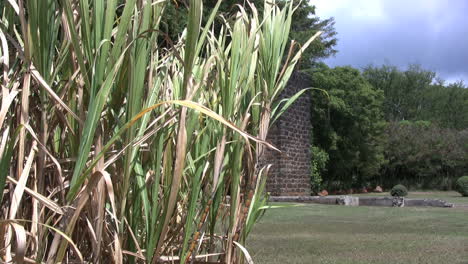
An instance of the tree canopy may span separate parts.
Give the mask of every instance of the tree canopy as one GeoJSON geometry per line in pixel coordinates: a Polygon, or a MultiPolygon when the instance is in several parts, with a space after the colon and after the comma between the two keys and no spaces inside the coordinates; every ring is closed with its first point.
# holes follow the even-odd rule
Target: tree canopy
{"type": "Polygon", "coordinates": [[[385,155],[388,162],[382,168],[379,183],[387,186],[391,186],[398,183],[403,183],[408,186],[415,186],[419,188],[440,189],[449,189],[456,178],[462,176],[468,169],[468,129],[458,131],[454,129],[440,127],[427,121],[418,121],[414,122],[405,120],[398,122],[390,122],[387,127],[385,133],[385,155]]]}
{"type": "Polygon", "coordinates": [[[406,70],[400,70],[396,66],[384,65],[380,67],[368,66],[364,69],[363,74],[367,81],[378,89],[383,91],[385,96],[383,110],[387,121],[394,121],[409,120],[413,121],[422,120],[430,121],[438,124],[443,127],[462,129],[468,127],[468,90],[463,82],[447,84],[442,80],[438,78],[435,72],[427,70],[418,65],[409,65],[406,70]]]}
{"type": "MultiPolygon", "coordinates": [[[[321,59],[334,55],[337,51],[335,47],[337,43],[337,33],[334,27],[335,23],[333,18],[322,19],[316,15],[315,6],[308,1],[293,0],[294,4],[297,8],[293,16],[290,35],[290,39],[296,41],[299,45],[303,44],[318,31],[324,31],[318,40],[313,42],[306,51],[302,55],[301,63],[298,65],[299,69],[306,69],[311,67],[321,59]]],[[[176,39],[185,27],[186,20],[182,18],[186,16],[186,8],[183,8],[185,2],[179,1],[173,1],[167,4],[165,16],[162,19],[162,30],[172,39],[176,39]]],[[[252,12],[246,1],[229,0],[225,0],[220,3],[219,12],[222,17],[230,17],[233,13],[238,12],[237,4],[245,7],[246,12],[252,12]]],[[[218,2],[217,0],[206,0],[204,3],[204,14],[203,19],[207,20],[211,12],[218,2]]],[[[260,16],[262,16],[263,10],[264,0],[249,0],[257,9],[260,16]]],[[[279,6],[283,6],[287,1],[276,1],[279,6]]]]}
{"type": "Polygon", "coordinates": [[[376,89],[365,80],[359,70],[351,67],[341,67],[331,68],[322,64],[308,72],[314,75],[313,86],[320,88],[328,93],[329,98],[319,91],[313,91],[312,119],[313,123],[313,145],[325,150],[329,156],[328,166],[323,172],[323,177],[326,184],[330,185],[338,181],[347,188],[362,185],[373,176],[377,175],[384,160],[381,143],[383,130],[385,125],[381,108],[384,97],[383,92],[376,89]]]}

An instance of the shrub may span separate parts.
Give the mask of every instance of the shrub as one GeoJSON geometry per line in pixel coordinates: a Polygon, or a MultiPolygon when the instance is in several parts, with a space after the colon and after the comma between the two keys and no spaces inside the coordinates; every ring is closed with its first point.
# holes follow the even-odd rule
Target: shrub
{"type": "Polygon", "coordinates": [[[311,171],[311,187],[312,193],[317,193],[321,191],[322,187],[322,175],[326,170],[327,163],[329,159],[329,156],[327,152],[320,148],[315,146],[313,146],[311,150],[312,154],[311,171]]]}
{"type": "Polygon", "coordinates": [[[463,196],[468,196],[468,176],[461,176],[456,182],[455,187],[456,191],[460,193],[463,196]]]}
{"type": "Polygon", "coordinates": [[[408,192],[407,188],[403,185],[399,184],[397,185],[395,185],[391,190],[390,195],[400,197],[407,196],[408,192]]]}

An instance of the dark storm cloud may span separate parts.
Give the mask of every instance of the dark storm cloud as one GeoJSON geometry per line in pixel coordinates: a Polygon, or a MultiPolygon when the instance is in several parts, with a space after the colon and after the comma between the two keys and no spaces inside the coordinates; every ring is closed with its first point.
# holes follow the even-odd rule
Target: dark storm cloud
{"type": "Polygon", "coordinates": [[[363,67],[371,63],[380,65],[386,62],[403,68],[412,63],[419,63],[425,68],[435,71],[444,79],[451,81],[462,79],[467,83],[468,79],[468,1],[464,0],[317,0],[311,2],[317,6],[317,15],[323,18],[334,16],[336,21],[336,29],[338,33],[338,53],[335,58],[325,60],[330,66],[345,65],[351,65],[357,67],[363,67]]]}

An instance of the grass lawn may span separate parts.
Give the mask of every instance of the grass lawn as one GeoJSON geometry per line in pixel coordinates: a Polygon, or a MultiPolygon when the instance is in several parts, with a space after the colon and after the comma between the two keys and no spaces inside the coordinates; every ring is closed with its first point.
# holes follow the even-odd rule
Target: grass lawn
{"type": "MultiPolygon", "coordinates": [[[[408,194],[407,198],[414,198],[439,199],[444,200],[450,203],[459,204],[467,204],[468,206],[468,197],[464,197],[459,194],[458,192],[452,191],[409,191],[408,194]]],[[[387,192],[379,193],[354,194],[351,195],[355,196],[391,196],[388,190],[387,192]]]]}
{"type": "Polygon", "coordinates": [[[453,208],[423,208],[359,207],[351,207],[330,205],[306,204],[302,205],[294,204],[274,203],[271,205],[287,205],[292,207],[269,209],[265,215],[255,227],[248,241],[247,247],[253,258],[255,263],[323,263],[393,263],[447,263],[468,264],[468,210],[453,208]]]}

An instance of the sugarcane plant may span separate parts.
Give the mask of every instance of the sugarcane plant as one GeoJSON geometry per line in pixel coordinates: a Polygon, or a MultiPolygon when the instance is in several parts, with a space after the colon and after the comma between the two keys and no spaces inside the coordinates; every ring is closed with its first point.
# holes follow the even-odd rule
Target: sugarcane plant
{"type": "Polygon", "coordinates": [[[187,27],[176,40],[170,40],[158,29],[166,4],[165,0],[43,0],[39,1],[7,0],[0,4],[0,51],[2,103],[0,111],[0,186],[1,190],[0,251],[2,261],[20,263],[183,263],[205,262],[238,263],[251,260],[246,247],[246,239],[256,221],[264,211],[267,200],[265,185],[270,166],[262,158],[266,149],[280,152],[266,140],[271,121],[281,114],[297,96],[284,100],[278,99],[303,51],[320,33],[301,46],[289,41],[288,36],[295,7],[291,0],[280,9],[273,0],[265,1],[263,15],[250,3],[235,7],[239,11],[230,18],[218,16],[220,0],[207,18],[202,19],[203,0],[190,0],[188,6],[187,27]]]}

